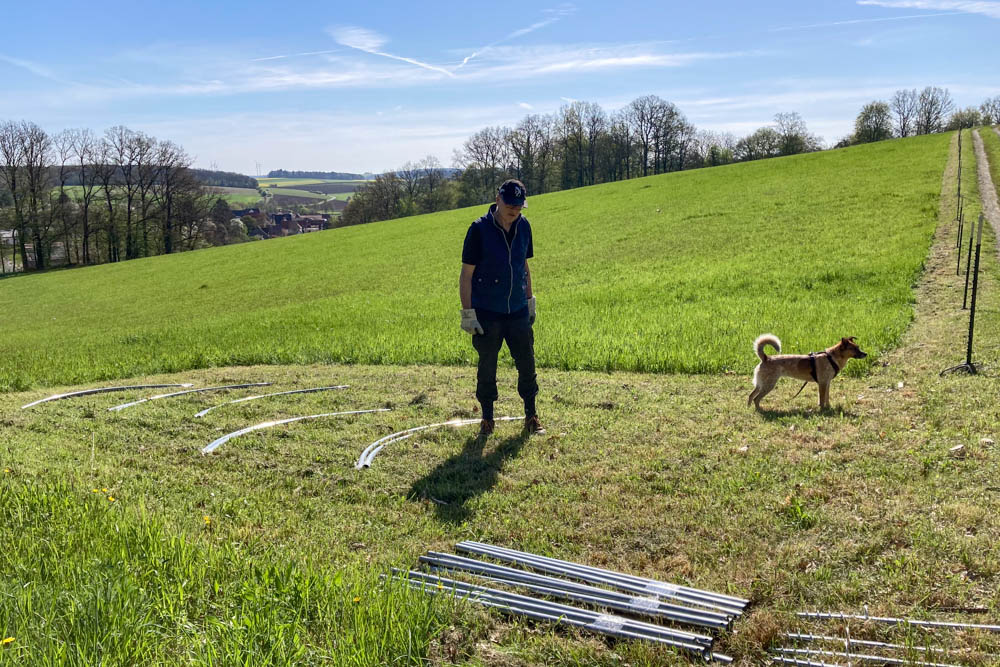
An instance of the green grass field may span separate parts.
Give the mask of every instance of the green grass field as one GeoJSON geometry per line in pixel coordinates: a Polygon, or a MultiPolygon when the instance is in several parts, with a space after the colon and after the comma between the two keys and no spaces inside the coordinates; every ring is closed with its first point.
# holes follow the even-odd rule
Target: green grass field
{"type": "MultiPolygon", "coordinates": [[[[411,567],[426,549],[449,551],[461,539],[475,539],[751,598],[752,611],[719,641],[740,667],[767,664],[770,647],[789,645],[780,632],[845,635],[908,644],[904,658],[981,667],[996,664],[1000,635],[973,631],[924,633],[859,622],[810,623],[795,618],[795,611],[819,610],[994,624],[1000,616],[1000,514],[996,513],[1000,414],[1000,273],[993,230],[985,230],[975,352],[980,375],[938,375],[942,368],[964,361],[968,311],[960,310],[963,279],[955,270],[956,156],[954,134],[825,153],[798,184],[827,179],[803,196],[819,210],[827,189],[852,212],[863,201],[902,228],[912,215],[910,245],[921,247],[900,305],[877,312],[909,322],[892,348],[867,368],[853,361],[832,388],[833,411],[817,412],[814,385],[793,399],[796,383],[782,382],[759,414],[746,408],[750,369],[697,375],[543,369],[539,407],[549,434],[528,440],[506,423],[485,443],[463,428],[432,431],[387,446],[368,471],[351,466],[368,442],[402,428],[475,415],[473,365],[272,365],[183,370],[133,379],[214,385],[271,380],[269,391],[348,383],[346,390],[237,404],[194,420],[197,410],[249,393],[198,394],[110,413],[105,408],[151,392],[99,395],[20,410],[19,406],[63,387],[0,395],[0,642],[0,664],[428,664],[509,667],[524,665],[650,666],[693,664],[663,648],[521,621],[442,599],[429,600],[378,582],[390,566],[411,567]],[[372,407],[392,407],[390,412],[305,422],[237,437],[206,458],[198,450],[223,433],[268,419],[372,407]],[[933,172],[932,218],[925,221],[922,172],[933,172]],[[918,649],[928,643],[955,650],[945,661],[918,649]],[[866,190],[856,200],[844,183],[866,190]]],[[[188,314],[181,305],[221,286],[212,280],[230,263],[208,250],[143,263],[105,279],[162,290],[143,299],[150,321],[169,333],[156,308],[173,313],[180,330],[212,317],[207,307],[188,314]],[[217,261],[184,284],[184,269],[164,269],[201,253],[217,261]]],[[[32,320],[39,357],[52,357],[60,340],[83,369],[116,368],[101,355],[161,344],[128,322],[143,315],[98,293],[108,324],[101,335],[43,341],[64,324],[53,306],[32,320]]],[[[732,168],[718,181],[708,172],[646,180],[663,193],[689,193],[689,177],[713,183],[719,200],[749,202],[743,217],[791,222],[764,195],[795,179],[784,158],[749,175],[732,168]]],[[[331,233],[324,268],[373,243],[399,255],[422,234],[449,244],[443,253],[452,263],[471,211],[450,220],[417,219],[367,226],[369,236],[331,233]]],[[[256,255],[224,286],[248,285],[247,294],[230,297],[258,321],[250,307],[269,290],[291,304],[316,273],[328,298],[340,287],[300,245],[280,262],[297,288],[276,283],[273,255],[256,255]]],[[[538,263],[580,231],[572,250],[601,243],[608,227],[557,213],[573,193],[535,199],[538,263]]],[[[831,266],[823,255],[796,264],[791,250],[826,232],[818,216],[805,235],[766,229],[784,255],[766,273],[805,291],[790,275],[794,267],[808,277],[831,266]]],[[[8,292],[33,281],[35,295],[71,288],[55,281],[82,270],[0,281],[5,315],[39,307],[8,292]]],[[[971,135],[964,134],[962,167],[967,221],[980,213],[971,135]]],[[[864,256],[871,272],[905,273],[862,242],[842,251],[864,256]]],[[[498,414],[518,414],[512,369],[503,368],[498,414]]],[[[392,265],[414,282],[434,283],[435,270],[396,259],[392,265]]],[[[288,319],[277,341],[308,339],[313,319],[288,319]]],[[[646,244],[667,255],[680,227],[675,221],[646,244]]],[[[739,255],[706,224],[700,230],[720,256],[739,255]]],[[[539,320],[538,352],[556,343],[554,323],[539,320]]],[[[350,288],[356,317],[367,329],[365,291],[350,288]]],[[[819,337],[839,325],[845,306],[833,301],[819,337]]],[[[555,262],[536,272],[537,288],[561,275],[555,262]]],[[[439,325],[457,330],[451,293],[439,325]]],[[[608,254],[595,251],[588,273],[607,271],[608,254]]],[[[442,281],[441,290],[455,291],[458,261],[442,281]]],[[[577,191],[590,209],[598,206],[597,190],[577,191]]],[[[190,344],[210,348],[220,328],[190,344]]],[[[650,188],[625,191],[640,204],[650,188]]],[[[733,234],[733,244],[749,244],[749,234],[733,234]]],[[[370,269],[356,279],[371,282],[380,277],[370,269]]],[[[703,307],[720,297],[704,290],[703,307]]],[[[643,224],[632,210],[625,226],[643,224]]],[[[762,293],[785,294],[777,282],[762,293]]],[[[797,216],[813,210],[796,200],[797,216]]],[[[752,338],[739,342],[747,357],[752,338]]]]}
{"type": "MultiPolygon", "coordinates": [[[[823,153],[665,175],[535,197],[531,201],[536,257],[531,264],[538,305],[539,364],[549,368],[699,373],[748,372],[756,362],[749,345],[762,332],[776,332],[790,352],[822,349],[843,336],[857,336],[875,358],[896,344],[912,317],[912,284],[921,268],[933,230],[941,167],[949,137],[935,135],[823,153]]],[[[466,364],[472,354],[458,323],[457,283],[462,241],[469,223],[486,210],[482,207],[336,230],[263,244],[234,246],[4,281],[0,286],[5,363],[0,368],[0,390],[73,383],[209,366],[309,362],[466,364]]]]}

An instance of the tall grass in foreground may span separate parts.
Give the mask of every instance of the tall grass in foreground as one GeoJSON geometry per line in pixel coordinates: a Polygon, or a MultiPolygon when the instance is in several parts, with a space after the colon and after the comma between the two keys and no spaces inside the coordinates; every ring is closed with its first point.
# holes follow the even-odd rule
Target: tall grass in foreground
{"type": "MultiPolygon", "coordinates": [[[[779,335],[789,352],[817,351],[853,334],[873,357],[896,344],[912,318],[912,287],[922,267],[933,232],[949,133],[876,143],[839,150],[651,177],[532,197],[528,211],[534,231],[533,283],[539,302],[535,352],[540,366],[578,369],[697,373],[748,372],[756,362],[750,343],[765,330],[779,335]]],[[[478,207],[295,237],[0,281],[1,392],[41,385],[70,384],[211,366],[329,362],[384,364],[466,364],[474,357],[468,336],[458,329],[458,280],[461,247],[468,224],[486,210],[478,207]]],[[[862,373],[870,361],[848,365],[848,373],[862,373]]]]}
{"type": "Polygon", "coordinates": [[[273,665],[331,663],[341,665],[408,664],[423,663],[431,638],[443,625],[431,596],[380,584],[375,576],[356,569],[330,573],[280,557],[269,548],[223,543],[203,545],[167,531],[161,521],[141,510],[125,507],[99,489],[88,498],[63,484],[44,486],[0,481],[0,640],[11,639],[0,647],[0,664],[73,665],[144,665],[189,663],[229,665],[273,665]]]}

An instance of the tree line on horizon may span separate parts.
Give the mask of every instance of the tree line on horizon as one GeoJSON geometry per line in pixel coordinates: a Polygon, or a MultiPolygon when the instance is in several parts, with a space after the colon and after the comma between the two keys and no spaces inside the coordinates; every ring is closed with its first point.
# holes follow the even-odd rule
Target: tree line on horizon
{"type": "Polygon", "coordinates": [[[256,180],[240,175],[192,168],[192,158],[177,144],[120,126],[111,127],[99,136],[88,129],[70,129],[51,136],[33,122],[0,121],[0,231],[0,274],[15,270],[43,270],[57,263],[83,265],[120,261],[227,243],[245,238],[245,230],[233,229],[228,205],[207,187],[205,181],[246,184],[240,179],[256,180]]]}
{"type": "MultiPolygon", "coordinates": [[[[469,137],[453,155],[454,176],[446,179],[438,160],[432,156],[380,175],[355,192],[341,218],[339,225],[357,224],[492,202],[497,184],[508,178],[520,178],[531,195],[669,172],[709,167],[823,150],[823,140],[809,132],[805,122],[797,112],[777,113],[774,122],[738,139],[733,133],[698,130],[674,104],[653,95],[637,98],[620,110],[609,113],[593,102],[574,101],[555,113],[526,115],[516,126],[488,126],[469,137]]],[[[921,90],[898,90],[889,101],[875,101],[865,105],[857,116],[853,133],[834,144],[831,148],[982,125],[1000,124],[1000,95],[985,100],[980,106],[957,110],[948,90],[929,86],[921,90]]]]}

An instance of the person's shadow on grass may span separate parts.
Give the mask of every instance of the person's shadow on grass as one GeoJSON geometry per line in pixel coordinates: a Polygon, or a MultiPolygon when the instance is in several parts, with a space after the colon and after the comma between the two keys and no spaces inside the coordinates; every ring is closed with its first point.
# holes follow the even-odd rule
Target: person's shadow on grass
{"type": "Polygon", "coordinates": [[[467,519],[473,512],[465,506],[467,502],[493,487],[506,460],[515,457],[531,436],[525,432],[498,442],[494,449],[484,456],[484,450],[488,439],[478,436],[469,438],[465,443],[461,452],[444,461],[412,485],[408,497],[412,500],[429,500],[435,504],[437,519],[449,523],[459,523],[467,519]]]}

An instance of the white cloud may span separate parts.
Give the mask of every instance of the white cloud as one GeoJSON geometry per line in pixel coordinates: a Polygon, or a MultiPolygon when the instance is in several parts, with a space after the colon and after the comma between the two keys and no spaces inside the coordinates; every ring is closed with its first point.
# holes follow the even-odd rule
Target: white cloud
{"type": "Polygon", "coordinates": [[[377,50],[389,40],[373,31],[363,28],[357,27],[345,26],[343,27],[331,27],[328,31],[337,42],[345,46],[363,51],[370,52],[377,50]]]}
{"type": "Polygon", "coordinates": [[[920,9],[927,10],[950,11],[983,15],[993,18],[1000,18],[1000,2],[976,0],[858,0],[857,4],[890,8],[920,9]]]}
{"type": "Polygon", "coordinates": [[[450,77],[455,76],[450,70],[407,57],[399,56],[378,50],[387,40],[373,31],[356,27],[332,27],[327,30],[338,43],[363,52],[411,64],[426,69],[442,73],[450,77]]]}
{"type": "Polygon", "coordinates": [[[7,63],[26,70],[40,77],[56,81],[62,81],[50,69],[37,63],[0,54],[0,61],[7,63]]]}
{"type": "MultiPolygon", "coordinates": [[[[776,32],[791,31],[860,24],[906,20],[934,18],[948,16],[954,16],[963,14],[965,12],[950,12],[946,13],[922,14],[900,16],[845,20],[839,21],[772,28],[768,32],[776,32]]],[[[859,4],[866,4],[865,2],[859,2],[859,4]]],[[[868,4],[877,4],[873,2],[868,4]]]]}
{"type": "Polygon", "coordinates": [[[519,102],[517,106],[523,109],[527,110],[531,110],[534,108],[532,105],[525,102],[519,102]]]}

